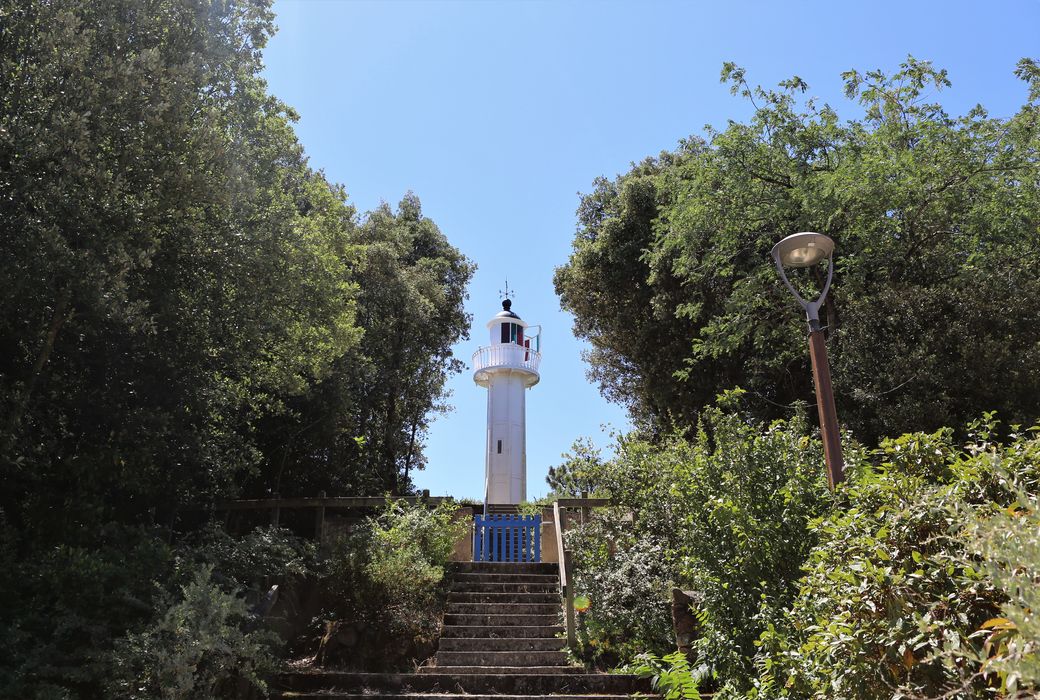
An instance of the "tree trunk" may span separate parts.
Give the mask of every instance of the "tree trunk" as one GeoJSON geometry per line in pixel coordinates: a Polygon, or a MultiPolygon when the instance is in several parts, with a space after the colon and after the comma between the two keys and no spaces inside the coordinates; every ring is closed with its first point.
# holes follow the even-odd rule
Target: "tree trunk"
{"type": "Polygon", "coordinates": [[[68,312],[72,294],[66,290],[59,299],[52,314],[52,318],[48,330],[33,366],[32,372],[17,404],[8,419],[6,430],[7,436],[12,436],[18,425],[28,405],[37,383],[53,351],[57,337],[61,329],[72,317],[74,312],[68,312]]]}

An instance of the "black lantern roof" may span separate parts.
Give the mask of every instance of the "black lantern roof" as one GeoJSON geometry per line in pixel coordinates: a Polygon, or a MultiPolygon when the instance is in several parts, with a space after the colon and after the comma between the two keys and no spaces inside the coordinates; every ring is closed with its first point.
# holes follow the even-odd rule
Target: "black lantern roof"
{"type": "Polygon", "coordinates": [[[503,310],[496,315],[496,318],[509,318],[520,319],[520,317],[515,313],[511,311],[512,302],[508,298],[502,301],[503,310]]]}

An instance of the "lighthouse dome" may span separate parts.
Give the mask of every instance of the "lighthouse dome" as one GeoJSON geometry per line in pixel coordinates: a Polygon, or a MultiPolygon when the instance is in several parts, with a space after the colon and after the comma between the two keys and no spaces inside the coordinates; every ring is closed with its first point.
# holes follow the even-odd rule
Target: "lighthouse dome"
{"type": "Polygon", "coordinates": [[[521,319],[516,313],[511,310],[512,301],[506,298],[502,303],[503,310],[496,314],[496,318],[506,318],[521,319]]]}

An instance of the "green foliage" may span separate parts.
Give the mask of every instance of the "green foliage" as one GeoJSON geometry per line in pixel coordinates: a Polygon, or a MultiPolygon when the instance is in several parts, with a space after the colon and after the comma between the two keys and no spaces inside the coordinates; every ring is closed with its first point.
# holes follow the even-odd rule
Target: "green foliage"
{"type": "Polygon", "coordinates": [[[673,652],[662,657],[649,653],[639,655],[635,664],[629,666],[626,670],[641,677],[651,679],[653,688],[667,700],[701,700],[698,688],[701,672],[693,670],[688,659],[681,652],[673,652]]]}
{"type": "Polygon", "coordinates": [[[816,540],[806,524],[827,509],[830,500],[819,464],[821,449],[818,442],[802,437],[805,424],[760,426],[740,415],[712,409],[706,413],[694,443],[676,437],[660,445],[631,436],[620,440],[616,458],[603,464],[597,484],[610,495],[615,505],[569,535],[569,545],[575,552],[577,591],[591,596],[593,609],[585,616],[590,646],[614,648],[614,662],[630,660],[638,650],[664,653],[673,643],[668,602],[671,586],[696,589],[703,597],[700,613],[702,633],[697,650],[722,679],[749,677],[755,642],[769,616],[792,600],[801,566],[816,540]]]}
{"type": "Polygon", "coordinates": [[[111,525],[98,534],[98,542],[90,548],[69,544],[57,546],[31,559],[23,559],[12,549],[13,538],[5,535],[0,564],[0,588],[4,593],[4,605],[0,607],[0,697],[25,698],[52,698],[90,696],[111,673],[107,652],[126,629],[139,627],[152,618],[156,583],[171,571],[172,549],[150,531],[111,525]]]}
{"type": "MultiPolygon", "coordinates": [[[[616,504],[569,534],[568,545],[575,550],[576,587],[593,601],[581,624],[586,656],[604,665],[636,659],[639,648],[660,655],[675,647],[663,598],[670,586],[694,590],[696,629],[693,651],[699,677],[722,697],[822,699],[1029,697],[1038,690],[1036,671],[1035,581],[1040,570],[1035,495],[1040,488],[1040,438],[1012,427],[1007,443],[996,442],[993,436],[1004,433],[991,415],[962,429],[972,440],[958,447],[949,428],[881,440],[880,448],[868,452],[845,440],[848,481],[832,496],[826,491],[820,444],[804,436],[804,423],[760,425],[741,414],[708,409],[692,442],[677,438],[654,444],[629,435],[620,442],[616,457],[603,463],[598,477],[616,504]]],[[[730,407],[740,393],[724,398],[730,407]]]]}
{"type": "Polygon", "coordinates": [[[2,264],[0,330],[4,344],[0,369],[0,448],[4,512],[18,528],[58,542],[106,521],[172,523],[179,509],[233,494],[261,458],[254,434],[259,417],[285,410],[285,403],[327,372],[332,362],[358,344],[355,267],[362,253],[344,193],[310,169],[292,130],[293,111],[266,93],[259,54],[274,26],[268,3],[161,0],[144,6],[121,0],[92,3],[2,3],[0,155],[5,191],[19,193],[0,202],[2,264]]]}
{"type": "MultiPolygon", "coordinates": [[[[346,191],[311,168],[292,128],[298,115],[266,90],[261,54],[275,27],[270,0],[74,0],[55,3],[0,0],[0,330],[0,529],[3,539],[0,591],[10,603],[0,611],[0,694],[96,697],[108,673],[112,645],[129,631],[143,644],[157,644],[156,595],[171,595],[207,562],[225,593],[310,570],[314,552],[271,530],[236,541],[213,529],[189,545],[173,545],[188,512],[242,495],[408,492],[412,470],[422,467],[425,431],[432,414],[443,409],[446,378],[461,367],[449,350],[469,329],[463,304],[473,267],[426,216],[414,194],[361,217],[347,201],[346,191]]],[[[232,632],[237,612],[215,613],[232,632]]]]}
{"type": "Polygon", "coordinates": [[[380,515],[369,521],[365,529],[369,533],[371,558],[366,567],[365,573],[372,582],[395,598],[404,597],[411,590],[433,589],[443,578],[445,564],[449,561],[457,541],[465,531],[466,523],[455,518],[457,507],[449,502],[442,502],[432,510],[421,504],[411,506],[402,501],[390,501],[380,515]]]}
{"type": "Polygon", "coordinates": [[[369,670],[406,668],[429,655],[437,635],[445,601],[444,572],[456,542],[466,531],[466,523],[454,517],[458,506],[444,501],[432,510],[421,504],[411,506],[401,501],[388,501],[383,513],[364,521],[337,544],[331,557],[326,580],[333,607],[325,612],[324,635],[318,654],[319,662],[369,670]],[[354,642],[339,649],[332,647],[332,639],[344,631],[354,642]]]}
{"type": "MultiPolygon", "coordinates": [[[[1006,597],[1022,602],[1017,582],[1005,574],[1013,570],[1027,578],[1038,562],[1011,530],[1006,541],[1015,545],[999,554],[987,536],[999,522],[988,518],[1015,502],[1018,489],[1036,490],[1040,472],[1040,442],[1015,434],[1008,445],[993,444],[984,436],[993,432],[993,421],[973,426],[975,437],[964,452],[953,447],[946,429],[930,435],[910,435],[882,443],[876,468],[862,470],[845,491],[840,507],[811,525],[820,540],[808,559],[798,598],[762,636],[757,664],[761,673],[751,697],[827,698],[932,697],[1016,697],[1006,692],[1029,683],[1027,652],[998,644],[1010,640],[1009,628],[994,624],[1006,597]]],[[[1017,603],[1005,604],[1008,614],[1017,603]]]]}
{"type": "Polygon", "coordinates": [[[335,361],[326,376],[305,395],[289,402],[292,412],[267,419],[263,432],[264,451],[275,458],[270,468],[261,471],[259,481],[282,493],[312,494],[320,490],[338,493],[404,493],[410,486],[410,473],[425,466],[422,448],[429,423],[437,413],[445,411],[445,381],[464,366],[451,354],[451,345],[467,337],[471,318],[463,309],[467,285],[475,268],[422,213],[418,198],[408,193],[393,212],[386,204],[368,215],[354,234],[364,253],[354,272],[359,284],[357,322],[364,332],[364,342],[335,361]]]}
{"type": "MultiPolygon", "coordinates": [[[[1040,688],[1040,623],[1034,611],[1040,610],[1040,530],[1040,501],[1035,494],[1035,484],[1030,493],[1017,484],[1015,502],[1006,509],[989,514],[982,512],[973,514],[965,530],[969,551],[979,559],[993,584],[1008,597],[998,616],[984,622],[973,636],[982,643],[982,653],[971,659],[980,664],[980,672],[988,679],[996,678],[995,685],[1009,697],[1028,697],[1040,688]]],[[[1032,441],[1032,460],[1040,460],[1036,442],[1032,441]]],[[[1012,474],[1005,474],[1009,482],[1015,482],[1012,474]]],[[[951,655],[955,663],[958,655],[951,655]]]]}
{"type": "Polygon", "coordinates": [[[114,656],[115,678],[111,681],[110,690],[115,696],[127,698],[161,698],[170,700],[227,697],[236,695],[238,681],[243,681],[262,691],[267,690],[261,674],[274,670],[275,664],[270,647],[273,635],[263,632],[242,632],[242,625],[248,616],[245,602],[233,593],[226,593],[211,579],[212,567],[200,568],[191,582],[182,588],[180,600],[171,604],[166,601],[160,607],[158,620],[140,633],[131,634],[117,644],[114,656]]]}
{"type": "Polygon", "coordinates": [[[849,488],[850,509],[835,513],[813,525],[822,540],[808,560],[800,594],[783,622],[790,626],[781,634],[771,627],[760,640],[767,653],[761,661],[762,677],[759,682],[765,696],[782,680],[780,696],[809,697],[877,698],[891,696],[900,685],[917,695],[938,692],[955,679],[937,657],[946,644],[963,645],[969,633],[995,614],[1000,594],[971,563],[961,544],[950,540],[951,511],[949,490],[899,472],[849,488]]]}
{"type": "MultiPolygon", "coordinates": [[[[287,531],[263,527],[237,540],[212,524],[191,540],[170,545],[154,530],[109,525],[101,531],[95,547],[60,546],[35,559],[20,560],[9,546],[0,547],[0,585],[7,603],[0,611],[0,697],[96,697],[116,675],[127,690],[115,694],[122,698],[138,687],[152,688],[156,674],[174,673],[165,663],[186,663],[187,646],[236,642],[239,653],[250,656],[264,637],[244,637],[240,629],[245,617],[242,592],[263,592],[273,581],[320,572],[312,544],[293,537],[287,531]],[[189,588],[193,603],[186,603],[189,588]],[[174,620],[177,624],[175,636],[171,631],[174,620]]],[[[188,679],[186,667],[178,666],[179,684],[194,689],[195,697],[219,675],[209,661],[200,662],[197,679],[188,679]]],[[[257,662],[269,658],[269,651],[258,651],[257,662]]],[[[148,690],[140,697],[153,697],[148,690]]]]}
{"type": "Polygon", "coordinates": [[[526,516],[541,515],[546,507],[551,509],[554,499],[551,493],[546,495],[533,501],[522,501],[517,504],[517,508],[518,514],[526,516]]]}
{"type": "Polygon", "coordinates": [[[612,534],[617,523],[609,514],[567,534],[567,547],[574,552],[575,588],[579,595],[587,597],[590,603],[589,609],[578,614],[578,638],[582,660],[599,667],[613,667],[628,661],[649,650],[664,654],[671,646],[670,584],[672,572],[664,559],[664,550],[661,545],[644,538],[633,537],[611,555],[612,534]]]}
{"type": "MultiPolygon", "coordinates": [[[[1010,421],[1032,421],[1038,413],[1040,325],[1034,300],[1040,293],[1040,250],[1034,244],[1040,220],[1040,133],[1036,62],[1023,59],[1016,72],[1029,85],[1029,102],[1010,118],[993,118],[980,106],[959,117],[948,115],[932,96],[950,83],[945,72],[911,57],[894,73],[844,73],[846,93],[864,117],[843,120],[835,108],[804,97],[807,85],[796,77],[769,91],[747,85],[744,69],[727,63],[722,78],[755,107],[751,119],[681,141],[678,148],[642,162],[615,180],[597,179],[578,208],[578,228],[569,262],[556,270],[555,283],[563,307],[575,315],[575,332],[590,342],[590,373],[607,397],[628,405],[637,423],[666,434],[673,425],[691,426],[716,395],[737,385],[747,390],[748,409],[763,420],[790,416],[792,403],[814,401],[802,315],[777,276],[768,251],[781,236],[798,231],[823,231],[837,242],[835,283],[824,309],[839,418],[862,440],[873,445],[883,435],[964,425],[983,411],[996,410],[1010,421]]],[[[792,272],[793,282],[810,292],[821,288],[822,269],[792,272]]]]}
{"type": "Polygon", "coordinates": [[[241,537],[234,537],[216,523],[210,523],[195,535],[194,541],[180,548],[177,557],[177,569],[192,572],[206,566],[214,567],[214,576],[228,588],[247,590],[258,590],[265,587],[266,581],[278,581],[307,576],[322,569],[315,543],[292,535],[288,530],[272,527],[259,527],[241,537]]]}
{"type": "Polygon", "coordinates": [[[562,454],[563,463],[549,468],[547,482],[553,494],[558,497],[567,497],[574,498],[583,496],[595,497],[598,475],[602,470],[602,461],[601,450],[597,449],[590,438],[575,439],[570,452],[562,454]]]}

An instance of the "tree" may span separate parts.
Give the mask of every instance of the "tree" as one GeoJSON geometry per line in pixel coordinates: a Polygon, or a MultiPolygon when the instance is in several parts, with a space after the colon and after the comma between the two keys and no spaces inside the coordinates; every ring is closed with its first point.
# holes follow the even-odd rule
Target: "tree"
{"type": "Polygon", "coordinates": [[[549,468],[546,480],[552,494],[558,497],[575,498],[585,496],[599,496],[605,486],[602,482],[603,464],[602,453],[589,437],[575,439],[569,452],[561,455],[564,461],[559,465],[549,468]]]}
{"type": "Polygon", "coordinates": [[[98,520],[169,521],[181,505],[229,495],[258,458],[251,434],[258,416],[279,409],[285,398],[300,393],[358,340],[352,274],[358,247],[350,240],[352,211],[321,175],[310,170],[290,126],[294,113],[264,91],[259,53],[272,29],[272,16],[265,3],[216,4],[172,0],[147,4],[111,0],[85,4],[9,3],[3,9],[0,150],[3,309],[0,315],[4,512],[10,523],[40,535],[50,530],[60,540],[98,520]]]}
{"type": "Polygon", "coordinates": [[[472,268],[408,195],[395,213],[386,206],[362,219],[347,201],[345,191],[311,168],[292,128],[295,112],[267,92],[260,54],[274,27],[269,0],[92,0],[32,3],[0,0],[0,394],[0,590],[13,603],[0,610],[0,695],[97,698],[113,663],[109,653],[120,636],[147,630],[157,592],[169,587],[170,547],[185,524],[179,515],[243,493],[269,493],[289,463],[297,488],[406,489],[409,470],[422,466],[422,440],[430,412],[438,408],[447,374],[459,367],[449,348],[469,324],[461,306],[472,268]]]}
{"type": "Polygon", "coordinates": [[[335,361],[327,376],[308,392],[290,401],[291,412],[273,418],[262,432],[267,437],[265,451],[272,459],[256,489],[271,485],[279,492],[315,493],[322,489],[340,493],[375,494],[386,492],[403,493],[411,487],[410,473],[426,465],[421,449],[430,419],[444,409],[445,383],[463,364],[451,354],[451,345],[467,337],[471,318],[464,310],[465,290],[475,268],[448,240],[431,220],[423,216],[418,198],[409,193],[394,212],[386,205],[371,213],[358,229],[357,239],[364,253],[356,273],[360,285],[357,322],[364,332],[362,343],[335,361]]]}
{"type": "MultiPolygon", "coordinates": [[[[1039,78],[1036,63],[1023,59],[1016,72],[1030,87],[1029,101],[1012,118],[993,118],[980,106],[955,119],[929,99],[928,91],[950,85],[945,72],[910,57],[894,75],[843,73],[846,95],[862,105],[864,117],[842,122],[834,108],[799,98],[808,86],[796,77],[769,91],[748,86],[742,68],[726,64],[722,79],[756,106],[752,120],[682,141],[677,150],[643,162],[615,180],[599,179],[581,202],[572,255],[554,276],[562,306],[575,315],[575,332],[590,341],[590,372],[608,398],[627,403],[636,419],[657,428],[693,425],[702,408],[728,387],[743,387],[756,414],[764,419],[788,415],[792,404],[813,401],[803,320],[774,271],[767,252],[782,235],[807,229],[828,233],[837,243],[835,284],[824,311],[840,420],[869,442],[886,433],[962,424],[985,410],[997,410],[1012,422],[1033,420],[1039,412],[1040,315],[1032,301],[1040,290],[1039,78]]],[[[811,289],[820,285],[819,270],[802,274],[798,282],[811,289]]]]}

